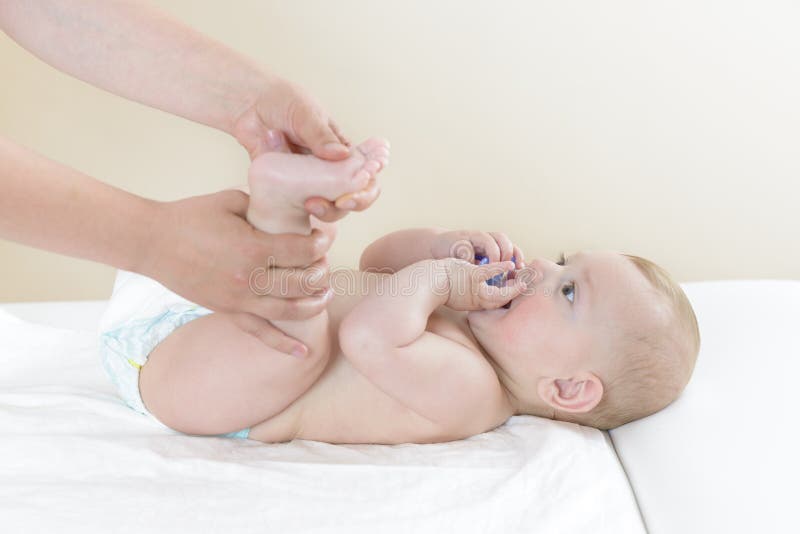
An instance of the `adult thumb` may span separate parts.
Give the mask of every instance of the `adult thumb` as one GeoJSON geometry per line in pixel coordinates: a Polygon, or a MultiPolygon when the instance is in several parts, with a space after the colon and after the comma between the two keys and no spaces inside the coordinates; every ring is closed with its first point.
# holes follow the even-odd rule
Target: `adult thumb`
{"type": "Polygon", "coordinates": [[[265,133],[265,140],[267,151],[274,152],[280,152],[289,153],[291,150],[285,135],[280,130],[270,129],[265,133]]]}
{"type": "Polygon", "coordinates": [[[305,146],[316,156],[323,159],[332,160],[341,160],[349,156],[350,152],[349,148],[345,146],[335,130],[335,126],[328,120],[316,113],[312,113],[309,120],[305,121],[301,127],[300,136],[305,146]]]}

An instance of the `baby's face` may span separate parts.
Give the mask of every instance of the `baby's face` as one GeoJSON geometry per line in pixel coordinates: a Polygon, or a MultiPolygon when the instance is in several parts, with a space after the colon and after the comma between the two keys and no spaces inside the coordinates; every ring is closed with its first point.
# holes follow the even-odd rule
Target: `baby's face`
{"type": "Polygon", "coordinates": [[[623,324],[628,331],[653,313],[656,297],[649,283],[630,260],[616,252],[597,251],[580,253],[567,257],[564,265],[545,259],[532,260],[517,276],[526,280],[528,286],[522,295],[512,301],[509,308],[471,312],[468,318],[473,333],[507,374],[517,383],[533,385],[541,378],[570,378],[587,371],[601,376],[613,354],[615,335],[623,324]]]}

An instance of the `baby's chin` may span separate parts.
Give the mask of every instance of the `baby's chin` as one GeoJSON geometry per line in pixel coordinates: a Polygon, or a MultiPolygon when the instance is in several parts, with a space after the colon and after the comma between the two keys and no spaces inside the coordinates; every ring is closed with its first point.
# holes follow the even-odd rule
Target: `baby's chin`
{"type": "Polygon", "coordinates": [[[494,310],[485,310],[470,312],[467,315],[467,320],[472,333],[486,354],[488,358],[496,362],[505,361],[504,355],[505,351],[504,347],[508,347],[508,341],[505,337],[502,328],[499,328],[497,321],[507,310],[501,308],[494,310]]]}
{"type": "Polygon", "coordinates": [[[497,308],[499,309],[471,311],[467,313],[467,321],[473,333],[479,340],[484,339],[494,339],[498,337],[497,331],[494,327],[497,321],[503,317],[508,311],[508,309],[502,308],[497,308]]]}
{"type": "MultiPolygon", "coordinates": [[[[487,320],[492,321],[499,320],[508,313],[510,306],[508,307],[504,306],[499,308],[487,310],[479,310],[467,312],[467,318],[470,322],[474,320],[481,321],[485,321],[487,320]]],[[[512,300],[508,303],[511,304],[512,300]]]]}

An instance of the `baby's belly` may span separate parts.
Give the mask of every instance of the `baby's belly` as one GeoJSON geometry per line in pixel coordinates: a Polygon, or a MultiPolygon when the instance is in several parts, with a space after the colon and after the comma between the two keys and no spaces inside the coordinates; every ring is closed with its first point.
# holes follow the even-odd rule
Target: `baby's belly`
{"type": "Polygon", "coordinates": [[[311,388],[282,412],[268,420],[252,427],[249,438],[266,442],[282,442],[296,438],[336,443],[428,443],[461,439],[467,435],[445,434],[435,425],[381,391],[362,375],[339,353],[311,388]]]}

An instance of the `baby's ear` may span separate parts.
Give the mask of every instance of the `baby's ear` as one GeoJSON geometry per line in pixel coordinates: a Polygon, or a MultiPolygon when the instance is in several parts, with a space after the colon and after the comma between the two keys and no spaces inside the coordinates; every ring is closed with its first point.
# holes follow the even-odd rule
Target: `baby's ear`
{"type": "Polygon", "coordinates": [[[603,385],[599,378],[591,373],[581,373],[573,377],[565,379],[547,378],[540,379],[537,387],[537,391],[541,399],[551,407],[560,411],[572,413],[586,413],[595,408],[602,398],[603,394],[603,385]]]}

